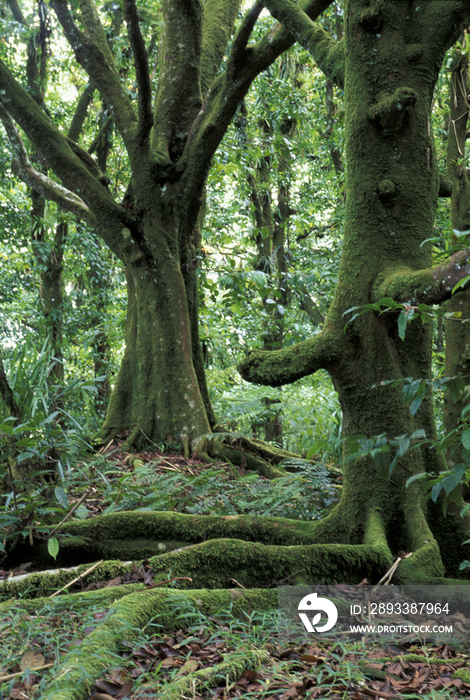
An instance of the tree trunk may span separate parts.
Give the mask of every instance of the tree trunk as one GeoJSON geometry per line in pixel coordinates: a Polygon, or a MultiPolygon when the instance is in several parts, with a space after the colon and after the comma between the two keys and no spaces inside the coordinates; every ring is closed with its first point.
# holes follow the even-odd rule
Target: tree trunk
{"type": "MultiPolygon", "coordinates": [[[[169,245],[163,240],[158,247],[158,264],[149,251],[139,252],[125,261],[128,290],[128,303],[125,352],[111,397],[103,430],[106,436],[115,435],[131,429],[128,445],[137,445],[149,440],[160,445],[181,444],[188,453],[191,441],[210,432],[210,426],[200,389],[193,359],[192,337],[186,288],[178,259],[176,245],[170,250],[172,236],[167,221],[156,227],[150,215],[146,225],[165,230],[165,238],[169,245]]],[[[177,240],[177,230],[173,240],[177,240]]]]}
{"type": "MultiPolygon", "coordinates": [[[[470,224],[470,183],[465,164],[465,147],[469,114],[468,91],[468,57],[464,52],[454,57],[451,74],[451,86],[450,115],[448,128],[447,173],[453,184],[451,204],[452,220],[452,229],[460,232],[468,231],[470,224]]],[[[466,288],[449,300],[446,310],[461,316],[447,319],[445,325],[446,344],[445,371],[447,377],[461,376],[467,386],[469,382],[470,370],[470,334],[468,321],[470,317],[470,289],[467,284],[466,288]]],[[[457,431],[461,425],[461,412],[468,402],[468,393],[462,390],[461,396],[457,398],[448,391],[444,395],[444,427],[447,434],[457,431]]],[[[458,435],[456,435],[456,443],[448,449],[446,455],[448,466],[452,467],[465,461],[465,454],[458,435]]],[[[470,490],[467,485],[463,490],[466,498],[470,495],[470,490]]],[[[465,33],[461,39],[465,46],[465,33]]]]}

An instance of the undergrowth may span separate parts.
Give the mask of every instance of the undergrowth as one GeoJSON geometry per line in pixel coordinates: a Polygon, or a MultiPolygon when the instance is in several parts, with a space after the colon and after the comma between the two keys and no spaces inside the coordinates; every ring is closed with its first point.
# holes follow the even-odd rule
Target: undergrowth
{"type": "Polygon", "coordinates": [[[247,514],[265,516],[288,517],[293,519],[308,520],[321,518],[338,497],[338,490],[330,483],[326,466],[319,464],[306,467],[302,472],[272,480],[268,480],[251,471],[235,479],[225,468],[209,468],[196,475],[180,472],[160,474],[155,471],[159,460],[145,464],[123,474],[121,469],[105,461],[94,467],[99,489],[102,493],[106,506],[104,512],[108,513],[125,510],[142,510],[171,511],[183,513],[224,515],[247,514]]]}

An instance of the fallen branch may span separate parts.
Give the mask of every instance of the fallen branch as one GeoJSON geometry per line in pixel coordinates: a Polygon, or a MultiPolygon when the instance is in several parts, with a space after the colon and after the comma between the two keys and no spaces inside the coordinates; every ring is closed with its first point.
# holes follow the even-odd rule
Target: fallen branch
{"type": "Polygon", "coordinates": [[[71,509],[66,515],[63,519],[49,535],[49,537],[54,536],[62,525],[68,520],[69,520],[88,495],[90,490],[86,490],[82,496],[74,505],[71,509]]]}
{"type": "Polygon", "coordinates": [[[77,577],[68,583],[63,587],[52,594],[48,597],[52,598],[58,595],[67,589],[93,571],[101,564],[102,564],[104,560],[101,560],[88,569],[82,574],[77,577]]]}
{"type": "Polygon", "coordinates": [[[24,670],[10,674],[0,676],[0,683],[3,683],[12,679],[19,676],[22,676],[27,670],[31,672],[32,671],[36,672],[42,670],[53,667],[55,663],[50,663],[32,668],[28,668],[24,670]]]}

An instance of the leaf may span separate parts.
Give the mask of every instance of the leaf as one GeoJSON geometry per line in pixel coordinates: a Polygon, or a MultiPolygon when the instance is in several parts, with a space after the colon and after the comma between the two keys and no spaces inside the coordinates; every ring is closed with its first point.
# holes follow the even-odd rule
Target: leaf
{"type": "Polygon", "coordinates": [[[410,412],[412,416],[416,416],[415,415],[419,408],[422,402],[422,398],[417,398],[412,401],[410,405],[410,412]]]}
{"type": "Polygon", "coordinates": [[[56,499],[57,499],[58,503],[64,507],[64,508],[68,508],[69,506],[69,501],[68,497],[66,493],[62,487],[56,487],[54,491],[56,499]]]}
{"type": "Polygon", "coordinates": [[[397,437],[398,443],[398,452],[397,456],[400,457],[405,455],[408,450],[410,446],[410,438],[405,435],[403,435],[398,438],[397,437]]]}
{"type": "Polygon", "coordinates": [[[450,393],[453,401],[456,402],[460,400],[465,390],[465,379],[461,376],[452,378],[447,384],[446,387],[450,393]]]}
{"type": "Polygon", "coordinates": [[[429,475],[425,472],[421,472],[421,473],[416,474],[409,478],[406,483],[406,487],[407,487],[417,480],[422,480],[428,476],[429,475]]]}
{"type": "Polygon", "coordinates": [[[466,428],[463,432],[461,436],[461,441],[463,445],[466,450],[470,450],[470,428],[466,428]]]}
{"type": "Polygon", "coordinates": [[[382,449],[372,450],[371,455],[378,474],[381,478],[389,479],[390,461],[390,453],[387,445],[387,449],[382,449]]]}
{"type": "Polygon", "coordinates": [[[442,482],[437,482],[433,487],[431,493],[431,497],[433,501],[433,502],[437,502],[437,500],[442,489],[442,482]]]}
{"type": "Polygon", "coordinates": [[[452,294],[453,294],[460,288],[465,286],[470,279],[470,276],[466,276],[457,282],[455,286],[454,286],[452,290],[452,294]]]}
{"type": "Polygon", "coordinates": [[[47,546],[49,554],[55,559],[56,559],[59,552],[59,543],[57,539],[58,538],[52,537],[48,539],[47,546]]]}
{"type": "Polygon", "coordinates": [[[416,430],[411,434],[410,439],[410,440],[414,440],[425,439],[426,437],[426,433],[424,429],[421,428],[416,430]]]}
{"type": "Polygon", "coordinates": [[[402,310],[398,318],[398,333],[401,340],[404,341],[407,322],[407,312],[404,310],[402,310]]]}
{"type": "Polygon", "coordinates": [[[77,518],[85,520],[88,516],[88,510],[84,504],[82,503],[76,510],[74,514],[77,518]]]}
{"type": "Polygon", "coordinates": [[[261,288],[265,288],[267,285],[267,277],[265,273],[261,271],[257,270],[256,270],[252,272],[251,273],[251,278],[257,287],[261,288]]]}
{"type": "Polygon", "coordinates": [[[461,465],[457,468],[453,469],[451,473],[442,480],[442,485],[446,493],[449,494],[460,484],[464,475],[466,471],[466,465],[461,465]]]}
{"type": "Polygon", "coordinates": [[[32,670],[43,666],[45,662],[44,657],[39,651],[30,650],[23,655],[20,662],[20,667],[23,672],[27,669],[32,670]]]}

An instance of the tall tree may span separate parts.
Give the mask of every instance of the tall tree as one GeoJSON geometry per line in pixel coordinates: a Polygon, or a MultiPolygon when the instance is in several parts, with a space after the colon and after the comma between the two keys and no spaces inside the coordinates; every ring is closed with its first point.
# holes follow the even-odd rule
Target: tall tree
{"type": "MultiPolygon", "coordinates": [[[[198,332],[196,272],[206,177],[214,154],[239,104],[255,76],[295,41],[284,28],[275,28],[254,45],[248,45],[251,31],[264,5],[257,3],[244,19],[224,61],[240,4],[239,0],[162,1],[163,31],[158,51],[158,81],[150,69],[135,0],[124,0],[123,9],[136,74],[126,79],[116,65],[97,6],[93,0],[82,0],[72,14],[65,0],[50,3],[78,62],[87,73],[113,118],[125,146],[132,176],[124,202],[114,200],[96,163],[54,125],[45,111],[38,106],[3,62],[0,66],[0,85],[5,124],[9,117],[21,127],[63,185],[59,186],[33,169],[21,144],[16,146],[20,173],[40,192],[87,219],[125,266],[128,288],[128,311],[125,353],[111,398],[104,427],[105,436],[130,430],[129,445],[147,438],[159,443],[177,441],[187,446],[193,439],[208,433],[214,420],[206,386],[198,332]],[[134,80],[138,88],[137,106],[129,95],[134,80]]],[[[315,0],[303,6],[315,18],[332,0],[315,0]]]]}
{"type": "MultiPolygon", "coordinates": [[[[324,37],[297,5],[281,0],[266,0],[266,6],[318,60],[329,79],[344,85],[346,182],[346,206],[342,257],[336,294],[321,333],[305,343],[273,352],[252,351],[239,368],[246,379],[273,386],[286,384],[323,368],[330,373],[338,393],[343,412],[343,436],[367,438],[380,449],[376,436],[402,436],[409,440],[416,430],[424,431],[429,440],[435,436],[432,396],[427,395],[415,415],[403,401],[402,387],[390,381],[409,377],[431,380],[431,328],[417,319],[407,325],[405,337],[397,325],[398,312],[381,315],[373,311],[353,317],[347,310],[387,298],[408,306],[441,302],[449,298],[456,282],[468,273],[469,250],[464,250],[433,267],[430,243],[422,244],[431,237],[440,181],[430,124],[434,88],[444,55],[470,20],[470,9],[466,2],[370,2],[366,0],[348,0],[344,6],[345,34],[343,42],[324,37]]],[[[349,440],[345,441],[343,498],[333,513],[314,529],[318,542],[362,543],[414,552],[402,565],[402,575],[410,581],[418,568],[435,577],[455,570],[462,557],[461,544],[466,527],[458,514],[458,504],[451,507],[444,523],[440,505],[423,507],[421,490],[415,483],[406,488],[407,479],[420,472],[442,470],[443,459],[425,445],[401,456],[389,481],[380,476],[371,457],[351,461],[349,440]]]]}

